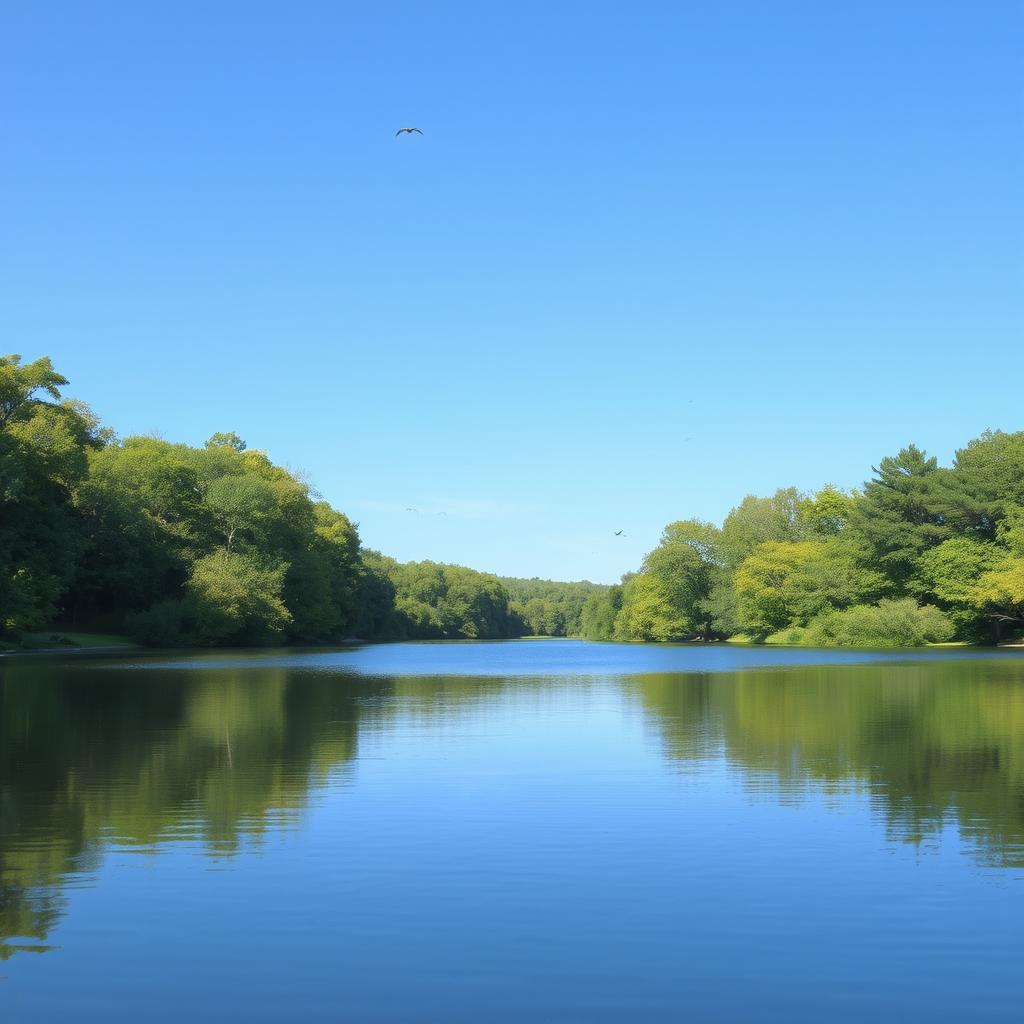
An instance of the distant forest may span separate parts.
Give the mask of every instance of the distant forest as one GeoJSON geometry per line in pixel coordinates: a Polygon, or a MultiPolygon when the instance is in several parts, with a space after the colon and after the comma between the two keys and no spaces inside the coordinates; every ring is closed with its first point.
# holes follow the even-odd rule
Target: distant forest
{"type": "Polygon", "coordinates": [[[27,364],[14,355],[0,358],[0,643],[15,643],[22,634],[54,628],[125,633],[149,645],[337,642],[346,639],[496,639],[535,635],[646,641],[742,639],[775,643],[868,646],[909,646],[953,640],[988,643],[1015,636],[1024,628],[1024,433],[987,432],[958,451],[951,468],[912,445],[882,460],[862,489],[850,493],[828,486],[811,495],[787,487],[768,497],[746,496],[720,526],[693,519],[670,523],[639,569],[614,586],[507,578],[434,562],[401,563],[361,546],[356,525],[313,493],[307,484],[232,433],[216,433],[201,449],[141,435],[121,439],[101,425],[86,404],[61,395],[68,383],[45,357],[27,364]]]}

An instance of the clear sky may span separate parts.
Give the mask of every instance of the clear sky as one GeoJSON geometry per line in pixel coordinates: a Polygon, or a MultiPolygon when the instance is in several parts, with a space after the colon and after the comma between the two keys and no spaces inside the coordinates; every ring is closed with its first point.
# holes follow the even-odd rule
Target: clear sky
{"type": "Polygon", "coordinates": [[[745,493],[861,483],[878,460],[913,440],[944,460],[983,428],[1024,429],[1024,75],[1024,3],[981,0],[635,3],[59,3],[7,0],[0,11],[0,350],[52,357],[79,395],[122,435],[149,431],[194,444],[227,429],[307,475],[322,494],[358,521],[364,542],[398,558],[454,561],[501,573],[610,581],[637,565],[667,521],[693,516],[719,521],[745,493]],[[393,137],[398,126],[420,126],[424,135],[393,137]]]}

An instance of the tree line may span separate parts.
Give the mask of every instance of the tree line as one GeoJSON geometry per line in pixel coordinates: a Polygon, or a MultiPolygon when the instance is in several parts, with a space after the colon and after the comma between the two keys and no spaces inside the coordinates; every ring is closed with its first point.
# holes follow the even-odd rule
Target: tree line
{"type": "Polygon", "coordinates": [[[464,567],[425,562],[403,564],[362,547],[355,523],[315,495],[307,483],[231,433],[216,433],[200,448],[148,436],[116,437],[83,402],[61,397],[68,382],[45,357],[27,364],[14,355],[0,358],[0,642],[12,642],[25,633],[59,626],[128,634],[149,645],[338,641],[344,639],[498,639],[532,634],[561,635],[580,632],[583,603],[596,585],[502,579],[464,567]]]}
{"type": "Polygon", "coordinates": [[[692,519],[670,523],[637,572],[625,576],[620,584],[589,598],[582,612],[582,634],[588,638],[655,641],[736,638],[788,644],[870,646],[911,646],[940,641],[997,642],[1019,634],[1024,626],[1024,432],[987,431],[958,451],[952,465],[946,468],[913,444],[882,460],[862,488],[848,493],[828,485],[813,495],[784,487],[768,497],[746,496],[719,525],[692,519]]]}
{"type": "Polygon", "coordinates": [[[939,641],[996,642],[1024,629],[1024,433],[986,432],[959,450],[948,468],[914,445],[882,460],[862,489],[846,492],[828,485],[813,495],[786,487],[767,497],[746,496],[719,526],[694,519],[672,522],[639,568],[614,586],[507,578],[434,562],[401,563],[361,546],[356,524],[317,496],[307,483],[231,433],[215,433],[201,449],[148,436],[116,437],[82,402],[61,396],[68,383],[45,357],[32,362],[0,356],[0,642],[55,625],[125,633],[150,645],[336,641],[343,639],[495,639],[532,635],[651,641],[727,639],[822,645],[907,646],[939,641]]]}

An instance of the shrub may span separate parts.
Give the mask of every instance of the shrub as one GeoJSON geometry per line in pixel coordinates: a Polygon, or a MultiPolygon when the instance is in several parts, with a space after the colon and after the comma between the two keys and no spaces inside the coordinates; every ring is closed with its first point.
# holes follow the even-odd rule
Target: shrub
{"type": "Polygon", "coordinates": [[[931,605],[920,606],[911,598],[896,600],[882,600],[876,605],[856,605],[844,610],[823,613],[811,621],[796,642],[814,646],[894,647],[911,647],[950,640],[955,631],[953,622],[943,611],[931,605]]]}

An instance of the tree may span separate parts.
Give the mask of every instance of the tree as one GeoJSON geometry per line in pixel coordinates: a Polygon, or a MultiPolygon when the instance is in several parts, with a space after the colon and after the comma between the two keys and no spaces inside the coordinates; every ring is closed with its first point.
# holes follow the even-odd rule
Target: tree
{"type": "Polygon", "coordinates": [[[1009,508],[1024,506],[1024,432],[1010,433],[987,431],[957,452],[952,471],[948,475],[948,487],[942,501],[942,510],[946,519],[960,532],[983,539],[995,539],[999,524],[1009,508]]]}
{"type": "Polygon", "coordinates": [[[256,476],[246,475],[242,476],[224,476],[209,482],[204,497],[204,502],[225,542],[225,549],[230,552],[237,533],[241,532],[244,537],[253,544],[259,545],[266,540],[265,534],[267,526],[277,509],[274,489],[268,482],[256,476]]]}
{"type": "Polygon", "coordinates": [[[890,590],[898,594],[908,593],[918,562],[923,552],[949,538],[952,532],[942,511],[948,500],[948,471],[939,469],[935,458],[912,445],[901,450],[897,456],[884,458],[875,470],[875,477],[865,484],[863,495],[852,507],[850,527],[864,543],[867,564],[881,570],[890,582],[890,590]]]}
{"type": "Polygon", "coordinates": [[[653,574],[641,572],[627,582],[623,590],[622,607],[615,621],[615,638],[625,640],[668,641],[685,639],[691,632],[691,624],[663,588],[661,580],[653,574]]]}
{"type": "Polygon", "coordinates": [[[998,623],[1003,623],[1018,627],[1024,625],[1024,557],[1007,555],[997,567],[984,573],[978,582],[975,593],[977,599],[988,615],[998,623]]]}
{"type": "Polygon", "coordinates": [[[584,605],[594,593],[604,591],[605,587],[588,581],[564,582],[539,579],[499,577],[500,581],[509,595],[511,609],[522,620],[515,630],[534,635],[563,636],[583,636],[582,618],[584,605]]]}
{"type": "Polygon", "coordinates": [[[801,516],[802,505],[805,500],[794,487],[777,490],[771,497],[748,496],[726,516],[721,530],[720,547],[724,563],[735,570],[758,545],[768,541],[796,541],[804,539],[810,532],[801,516]]]}
{"type": "Polygon", "coordinates": [[[798,519],[811,534],[822,537],[831,537],[840,535],[846,528],[852,514],[855,496],[827,485],[811,497],[802,498],[798,503],[798,519]]]}
{"type": "Polygon", "coordinates": [[[130,437],[90,453],[87,477],[80,483],[75,498],[86,539],[76,575],[66,602],[76,622],[102,621],[119,629],[126,614],[139,613],[162,601],[179,600],[194,561],[211,550],[215,528],[203,503],[203,488],[187,448],[152,437],[130,437]]]}
{"type": "Polygon", "coordinates": [[[669,524],[663,532],[661,543],[646,556],[640,572],[625,584],[622,596],[622,605],[615,627],[616,636],[626,639],[667,640],[709,635],[710,619],[706,604],[720,569],[718,548],[720,532],[710,524],[691,520],[669,524]]]}
{"type": "Polygon", "coordinates": [[[246,450],[247,446],[246,442],[237,434],[233,432],[215,432],[205,443],[206,449],[215,449],[219,447],[226,447],[238,453],[242,453],[246,450]]]}
{"type": "Polygon", "coordinates": [[[235,643],[265,642],[280,637],[291,620],[291,615],[280,598],[286,567],[261,564],[253,555],[223,550],[201,558],[194,565],[187,586],[187,615],[196,638],[206,642],[235,643]]]}
{"type": "Polygon", "coordinates": [[[0,357],[0,431],[5,430],[17,422],[29,419],[40,404],[46,404],[35,396],[42,391],[56,403],[61,399],[60,389],[68,385],[69,381],[54,370],[50,358],[44,357],[27,364],[22,364],[20,355],[12,354],[0,357]]]}
{"type": "Polygon", "coordinates": [[[588,640],[609,640],[614,636],[615,620],[622,606],[623,586],[613,585],[594,592],[587,599],[581,612],[581,635],[588,640]]]}
{"type": "Polygon", "coordinates": [[[803,541],[792,543],[770,541],[761,545],[742,563],[735,576],[738,622],[740,627],[756,636],[763,636],[793,625],[802,626],[823,610],[846,607],[866,598],[877,596],[884,586],[884,581],[878,574],[857,565],[850,548],[836,538],[830,541],[803,541]]]}
{"type": "Polygon", "coordinates": [[[107,437],[86,405],[61,398],[60,388],[68,383],[45,358],[23,365],[18,355],[0,357],[0,632],[40,628],[55,618],[62,597],[72,577],[86,539],[74,503],[74,493],[87,471],[89,451],[102,445],[107,437]],[[53,401],[37,397],[40,391],[53,401]]]}
{"type": "Polygon", "coordinates": [[[359,616],[361,564],[359,536],[354,524],[343,514],[321,501],[313,505],[314,527],[300,550],[294,552],[285,584],[285,602],[292,616],[289,634],[295,638],[305,640],[341,639],[354,635],[359,616]]]}
{"type": "Polygon", "coordinates": [[[947,606],[975,607],[977,602],[977,583],[981,576],[1001,563],[1004,553],[994,544],[967,537],[954,537],[923,553],[919,561],[916,589],[923,593],[934,597],[947,606]]]}

